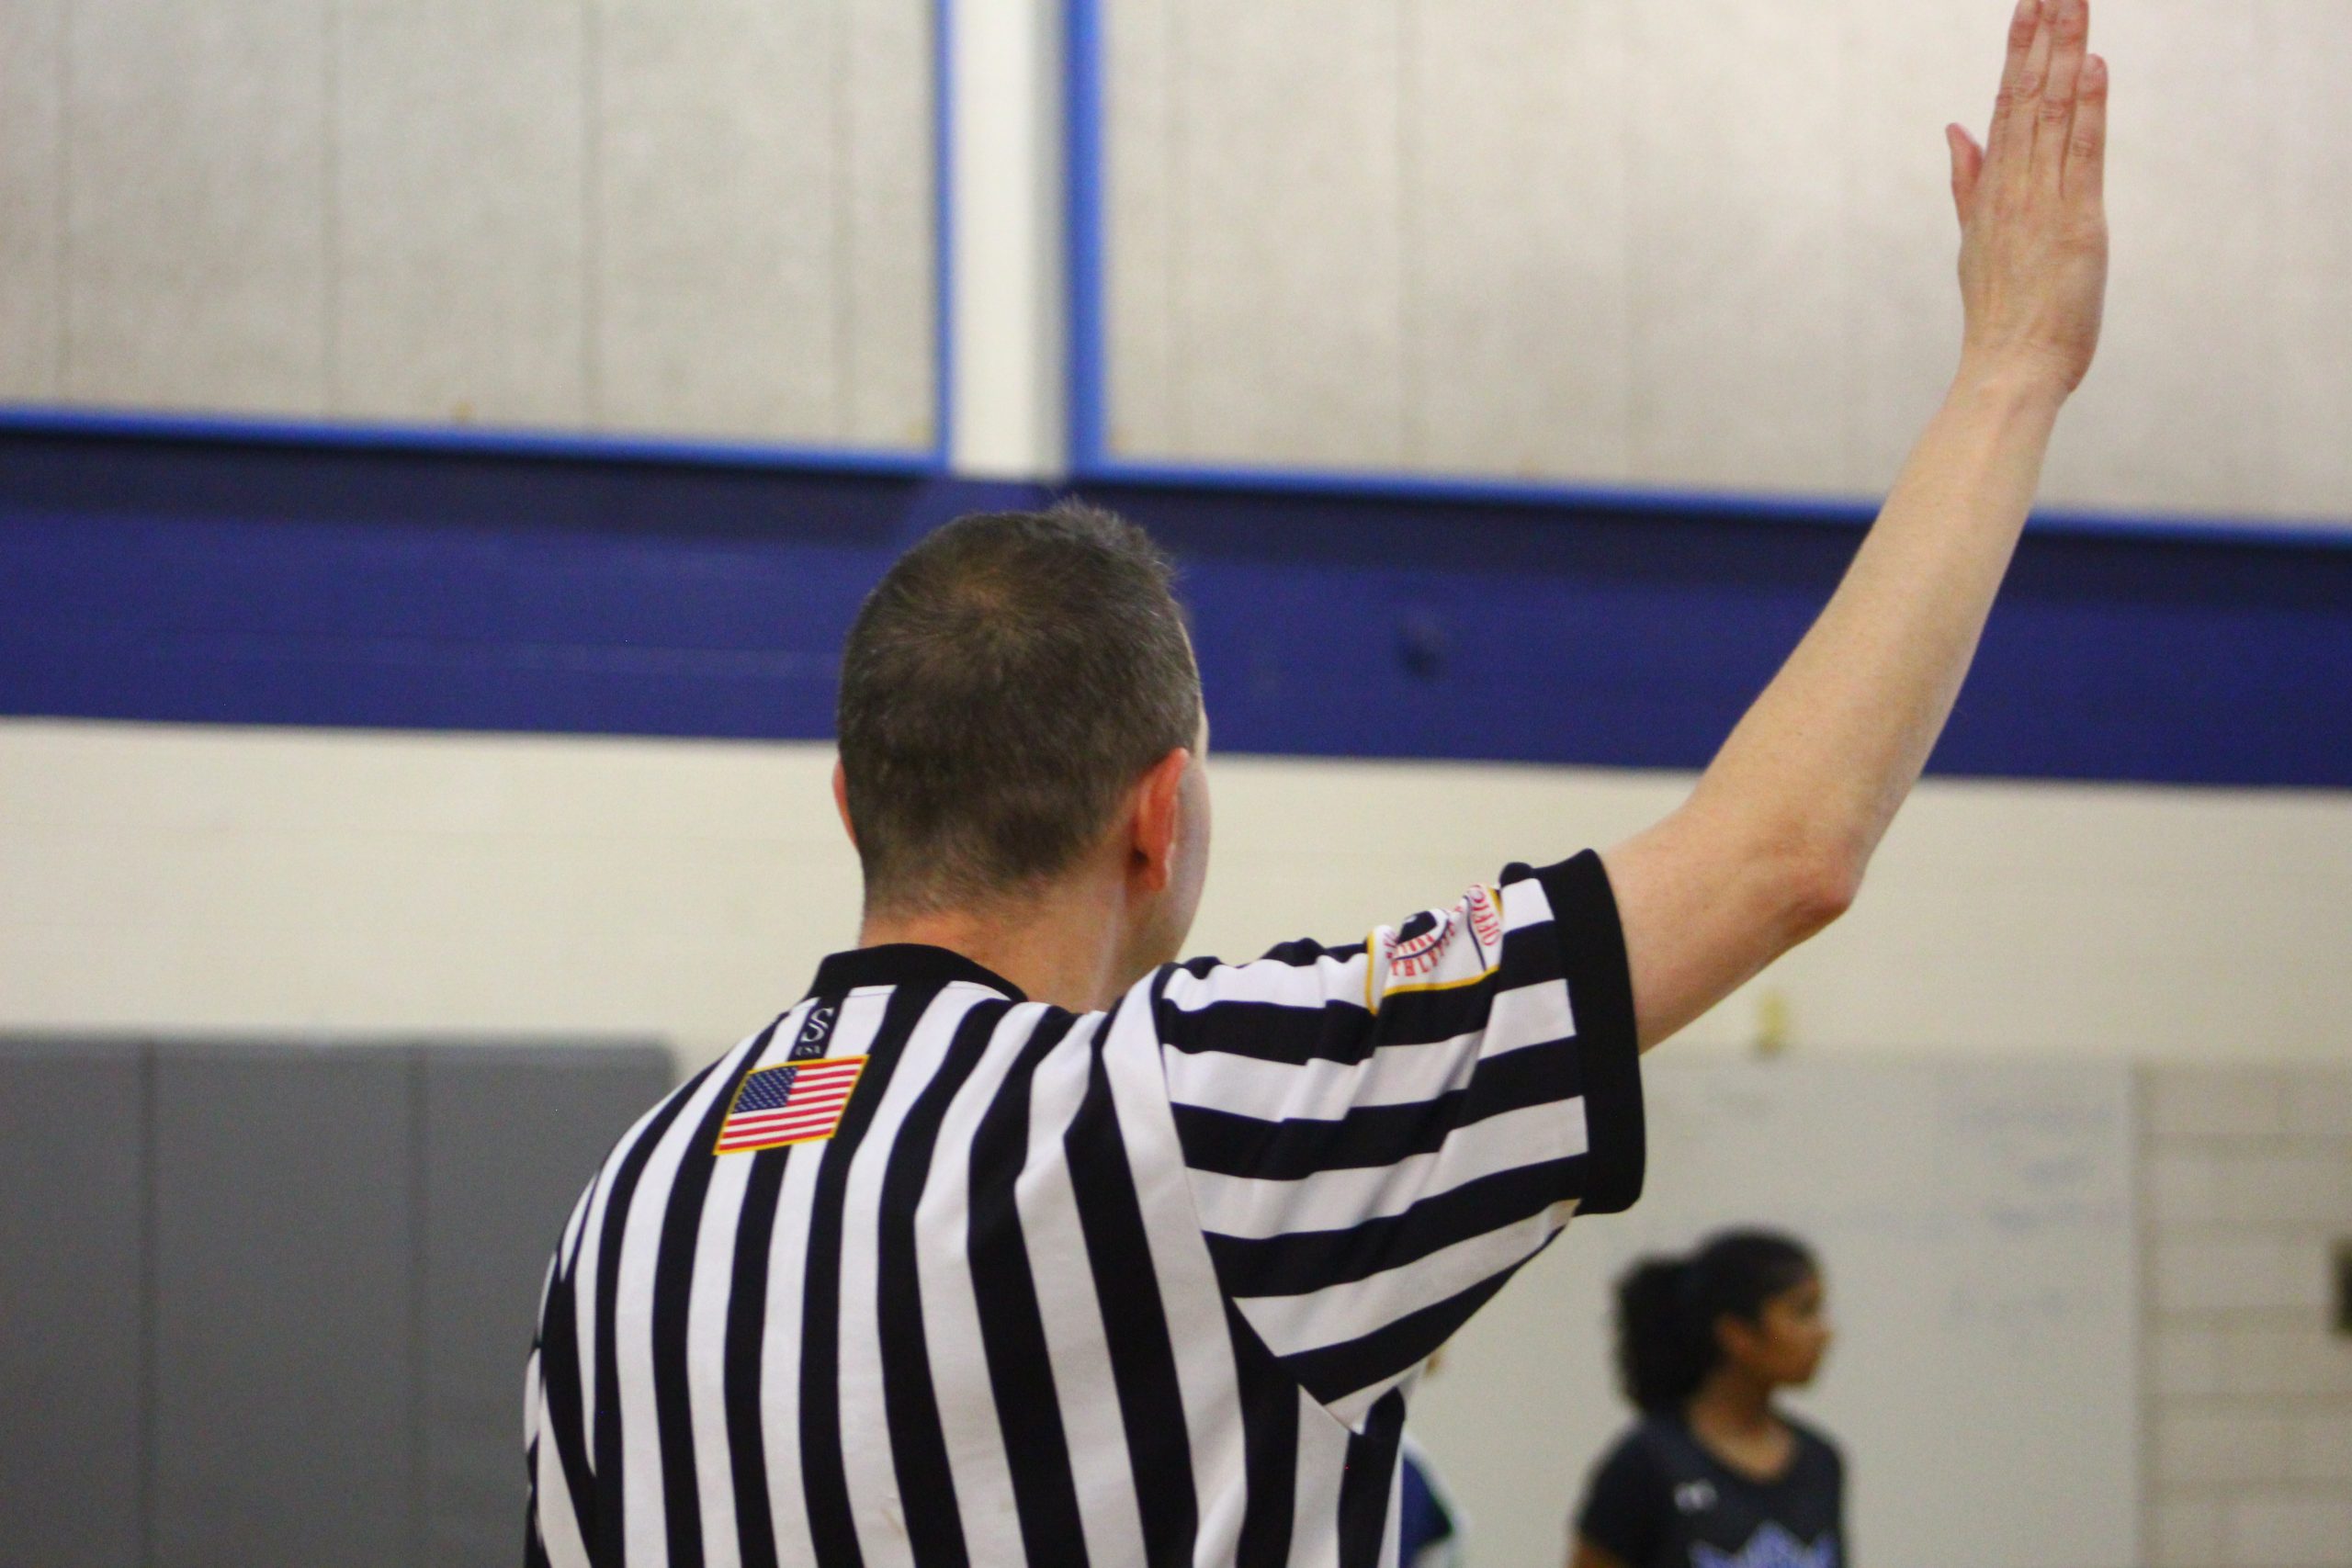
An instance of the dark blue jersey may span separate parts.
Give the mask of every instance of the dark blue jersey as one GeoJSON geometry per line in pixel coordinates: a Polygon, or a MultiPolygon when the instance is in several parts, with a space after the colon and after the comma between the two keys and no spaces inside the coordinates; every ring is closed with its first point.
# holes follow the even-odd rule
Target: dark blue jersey
{"type": "Polygon", "coordinates": [[[1594,1469],[1577,1522],[1577,1532],[1632,1568],[1847,1568],[1842,1511],[1844,1466],[1837,1448],[1823,1435],[1791,1421],[1796,1445],[1790,1463],[1777,1478],[1761,1482],[1726,1464],[1699,1442],[1681,1416],[1650,1416],[1637,1423],[1594,1469]]]}

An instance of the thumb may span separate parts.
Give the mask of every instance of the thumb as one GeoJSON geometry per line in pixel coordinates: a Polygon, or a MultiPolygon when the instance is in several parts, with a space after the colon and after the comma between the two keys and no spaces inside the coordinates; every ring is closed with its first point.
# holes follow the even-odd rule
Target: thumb
{"type": "Polygon", "coordinates": [[[1964,228],[1973,214],[1978,183],[1984,167],[1984,152],[1966,130],[1955,123],[1945,128],[1951,162],[1951,187],[1957,216],[1964,228]]]}

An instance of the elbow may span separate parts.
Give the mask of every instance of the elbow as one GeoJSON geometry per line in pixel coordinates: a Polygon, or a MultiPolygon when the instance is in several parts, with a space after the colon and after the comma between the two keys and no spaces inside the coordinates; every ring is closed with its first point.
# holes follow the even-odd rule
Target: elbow
{"type": "Polygon", "coordinates": [[[1808,846],[1785,857],[1779,878],[1788,945],[1793,946],[1818,933],[1846,913],[1859,896],[1865,859],[1860,852],[1835,844],[1808,846]]]}

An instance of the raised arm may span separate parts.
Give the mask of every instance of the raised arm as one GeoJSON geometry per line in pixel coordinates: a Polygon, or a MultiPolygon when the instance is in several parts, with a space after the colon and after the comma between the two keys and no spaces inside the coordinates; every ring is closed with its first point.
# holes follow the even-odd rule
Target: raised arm
{"type": "Polygon", "coordinates": [[[2087,0],[2023,0],[2015,16],[1987,147],[1949,127],[1965,324],[1959,372],[1826,610],[1734,731],[1683,807],[1604,855],[1625,932],[1642,1044],[1667,1038],[1849,906],[1871,853],[1917,777],[1950,713],[2031,503],[2058,410],[2089,368],[2098,338],[2108,268],[2102,189],[2108,82],[2105,62],[2087,53],[2087,0]]]}

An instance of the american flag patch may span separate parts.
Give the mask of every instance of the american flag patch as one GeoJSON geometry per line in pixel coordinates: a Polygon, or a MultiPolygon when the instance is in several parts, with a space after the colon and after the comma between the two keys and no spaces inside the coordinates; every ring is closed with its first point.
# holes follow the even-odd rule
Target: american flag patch
{"type": "Polygon", "coordinates": [[[850,1095],[868,1058],[860,1056],[833,1059],[820,1058],[763,1068],[749,1074],[741,1083],[719,1132],[714,1153],[749,1152],[831,1137],[837,1130],[850,1095]]]}

